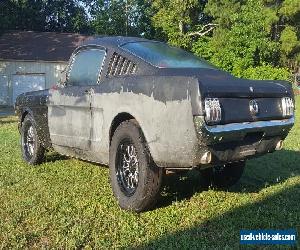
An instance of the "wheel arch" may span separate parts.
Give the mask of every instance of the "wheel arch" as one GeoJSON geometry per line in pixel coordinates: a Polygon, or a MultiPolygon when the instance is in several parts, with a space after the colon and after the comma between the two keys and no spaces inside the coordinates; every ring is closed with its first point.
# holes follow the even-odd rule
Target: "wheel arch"
{"type": "Polygon", "coordinates": [[[151,142],[151,138],[149,141],[149,136],[147,128],[142,125],[144,124],[140,122],[138,118],[137,120],[136,118],[137,117],[127,112],[121,112],[116,115],[112,121],[111,124],[109,131],[109,147],[110,147],[113,135],[114,135],[114,133],[118,127],[122,122],[131,120],[134,121],[135,124],[139,126],[145,141],[146,142],[151,156],[154,162],[157,164],[157,158],[155,154],[156,152],[156,147],[152,144],[148,142],[151,142]]]}
{"type": "Polygon", "coordinates": [[[114,133],[120,124],[125,121],[131,120],[135,120],[138,125],[140,126],[140,125],[134,116],[129,113],[125,112],[123,112],[116,115],[111,123],[109,131],[109,143],[111,143],[112,138],[114,134],[114,133]]]}
{"type": "Polygon", "coordinates": [[[33,116],[33,113],[31,109],[27,108],[25,108],[22,113],[21,118],[21,122],[23,122],[25,118],[28,114],[32,116],[33,116]]]}
{"type": "Polygon", "coordinates": [[[19,125],[19,129],[20,129],[24,120],[27,115],[31,115],[33,118],[33,113],[31,109],[29,108],[24,108],[21,113],[20,116],[19,125]]]}

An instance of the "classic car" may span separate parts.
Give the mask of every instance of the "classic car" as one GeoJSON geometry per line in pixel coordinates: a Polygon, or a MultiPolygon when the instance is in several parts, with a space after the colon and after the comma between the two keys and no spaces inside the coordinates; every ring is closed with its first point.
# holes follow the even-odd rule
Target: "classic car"
{"type": "Polygon", "coordinates": [[[228,188],[240,179],[247,159],[280,150],[286,137],[294,123],[294,98],[291,86],[288,82],[267,80],[263,81],[239,79],[217,68],[196,56],[179,48],[172,47],[164,43],[140,38],[120,37],[98,37],[84,43],[73,52],[67,68],[65,80],[50,89],[22,94],[16,100],[15,107],[18,115],[22,154],[25,161],[33,165],[43,162],[45,151],[53,149],[60,154],[98,163],[109,166],[111,187],[121,208],[138,212],[151,208],[156,202],[165,171],[199,169],[209,184],[219,188],[228,188]]]}

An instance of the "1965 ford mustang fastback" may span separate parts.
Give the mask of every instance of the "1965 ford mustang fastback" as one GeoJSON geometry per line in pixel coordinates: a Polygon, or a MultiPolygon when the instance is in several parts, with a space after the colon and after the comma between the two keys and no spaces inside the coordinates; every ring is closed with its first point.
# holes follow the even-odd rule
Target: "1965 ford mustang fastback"
{"type": "Polygon", "coordinates": [[[14,106],[18,115],[22,154],[25,161],[33,165],[41,163],[44,157],[45,150],[52,148],[60,154],[71,156],[109,166],[112,189],[121,207],[139,212],[148,209],[154,205],[162,182],[162,175],[165,169],[180,170],[195,168],[201,170],[208,182],[214,186],[227,188],[237,182],[242,174],[246,159],[281,149],[283,142],[294,123],[294,101],[292,89],[289,83],[282,81],[256,81],[236,78],[201,59],[183,50],[169,46],[163,43],[139,38],[117,37],[101,37],[87,42],[75,50],[69,62],[65,81],[48,90],[26,93],[19,96],[14,106]]]}

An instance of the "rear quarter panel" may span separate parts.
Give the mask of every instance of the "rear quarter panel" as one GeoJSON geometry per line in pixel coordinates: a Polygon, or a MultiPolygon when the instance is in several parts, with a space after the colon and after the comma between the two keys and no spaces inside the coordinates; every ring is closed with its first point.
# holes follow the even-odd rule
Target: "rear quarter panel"
{"type": "Polygon", "coordinates": [[[109,147],[109,133],[112,122],[117,115],[124,112],[132,115],[137,121],[141,127],[149,147],[152,156],[157,165],[163,167],[186,167],[193,166],[197,160],[196,157],[198,148],[197,141],[197,137],[193,120],[193,113],[199,112],[200,107],[197,106],[199,98],[198,81],[191,77],[160,77],[151,76],[147,77],[135,77],[113,78],[94,88],[94,98],[93,103],[94,115],[99,118],[94,125],[95,129],[93,151],[98,152],[99,156],[106,165],[109,161],[108,157],[109,147]]]}

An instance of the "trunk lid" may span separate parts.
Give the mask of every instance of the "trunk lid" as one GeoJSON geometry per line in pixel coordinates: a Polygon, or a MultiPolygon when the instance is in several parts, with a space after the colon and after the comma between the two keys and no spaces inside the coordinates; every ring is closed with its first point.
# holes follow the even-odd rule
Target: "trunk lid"
{"type": "Polygon", "coordinates": [[[237,78],[223,71],[206,69],[207,70],[199,70],[197,76],[199,83],[200,90],[202,97],[234,98],[273,98],[277,97],[290,96],[291,87],[290,87],[289,83],[283,81],[261,80],[250,80],[237,78]]]}
{"type": "Polygon", "coordinates": [[[203,98],[209,97],[228,98],[269,98],[289,96],[293,96],[291,84],[285,81],[263,80],[251,80],[239,78],[233,76],[229,73],[218,69],[198,68],[178,68],[174,69],[166,68],[158,69],[155,71],[155,75],[172,76],[184,76],[193,77],[198,79],[201,96],[203,98]]]}

